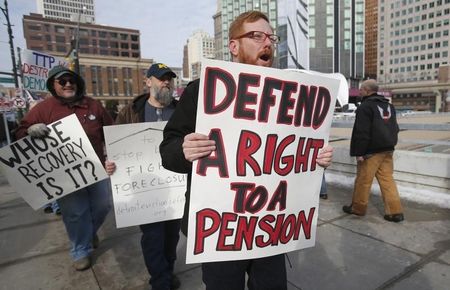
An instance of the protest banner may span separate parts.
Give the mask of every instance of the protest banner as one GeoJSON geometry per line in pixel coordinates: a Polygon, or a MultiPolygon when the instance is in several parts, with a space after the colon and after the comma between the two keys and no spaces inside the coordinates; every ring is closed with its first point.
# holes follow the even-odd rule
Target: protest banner
{"type": "Polygon", "coordinates": [[[148,122],[141,123],[107,126],[104,129],[108,159],[116,163],[116,171],[111,177],[111,184],[117,228],[181,218],[184,209],[186,185],[186,175],[168,171],[162,167],[159,151],[159,145],[163,138],[163,128],[167,122],[148,122]]]}
{"type": "Polygon", "coordinates": [[[316,162],[317,153],[327,144],[339,84],[339,80],[322,76],[214,60],[203,60],[197,111],[196,132],[207,135],[216,142],[216,150],[209,156],[193,162],[187,246],[187,263],[249,259],[275,255],[313,246],[315,242],[320,188],[323,170],[316,162]]]}
{"type": "Polygon", "coordinates": [[[41,52],[25,49],[23,49],[21,56],[22,62],[23,84],[23,88],[35,92],[43,92],[47,91],[46,83],[50,69],[57,65],[68,66],[68,62],[61,58],[46,54],[41,52]]]}
{"type": "Polygon", "coordinates": [[[28,136],[0,149],[0,165],[10,184],[32,208],[36,210],[46,204],[108,177],[101,162],[97,156],[76,115],[73,114],[46,126],[51,130],[49,136],[41,139],[28,136]]]}

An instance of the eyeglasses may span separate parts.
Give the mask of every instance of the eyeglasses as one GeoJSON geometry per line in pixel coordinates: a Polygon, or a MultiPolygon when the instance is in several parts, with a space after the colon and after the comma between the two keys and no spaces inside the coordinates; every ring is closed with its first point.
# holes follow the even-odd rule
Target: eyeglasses
{"type": "Polygon", "coordinates": [[[72,84],[76,84],[76,83],[75,79],[71,78],[66,78],[68,79],[60,79],[54,80],[57,82],[62,86],[64,87],[68,82],[72,84]]]}
{"type": "Polygon", "coordinates": [[[245,33],[235,38],[236,39],[245,38],[249,38],[254,40],[259,43],[265,42],[264,41],[268,38],[274,44],[275,44],[279,43],[280,39],[281,38],[277,35],[273,34],[268,34],[264,32],[258,31],[251,31],[246,33],[245,33]]]}

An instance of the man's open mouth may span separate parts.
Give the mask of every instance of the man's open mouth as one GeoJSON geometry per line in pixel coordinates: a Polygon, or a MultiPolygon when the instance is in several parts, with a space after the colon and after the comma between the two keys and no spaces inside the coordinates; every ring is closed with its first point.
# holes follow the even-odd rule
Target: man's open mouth
{"type": "Polygon", "coordinates": [[[268,53],[263,53],[259,58],[264,61],[266,62],[270,60],[271,59],[271,55],[268,53]]]}

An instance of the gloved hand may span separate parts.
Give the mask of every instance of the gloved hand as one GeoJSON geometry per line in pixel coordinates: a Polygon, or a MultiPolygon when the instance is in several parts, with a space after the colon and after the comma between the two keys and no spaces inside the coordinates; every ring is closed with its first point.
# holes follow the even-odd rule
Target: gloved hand
{"type": "Polygon", "coordinates": [[[50,130],[45,124],[41,123],[37,123],[30,126],[27,130],[28,135],[35,138],[43,138],[47,136],[49,134],[50,130]]]}

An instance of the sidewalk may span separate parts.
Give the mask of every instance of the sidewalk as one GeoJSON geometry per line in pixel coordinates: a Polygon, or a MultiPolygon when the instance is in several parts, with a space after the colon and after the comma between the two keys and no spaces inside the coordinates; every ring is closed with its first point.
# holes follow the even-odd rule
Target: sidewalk
{"type": "MultiPolygon", "coordinates": [[[[404,201],[405,221],[398,224],[388,222],[383,219],[383,206],[379,196],[372,196],[368,213],[365,217],[350,216],[342,212],[341,206],[350,202],[350,189],[328,185],[329,200],[320,200],[316,247],[288,254],[292,268],[287,261],[289,289],[315,290],[330,289],[450,289],[450,210],[404,201]]],[[[140,233],[137,227],[116,230],[112,212],[99,234],[101,242],[94,255],[94,267],[81,273],[74,270],[68,252],[69,245],[61,218],[54,215],[32,210],[8,184],[2,184],[0,190],[0,289],[10,290],[17,289],[147,289],[147,274],[140,251],[140,233]]],[[[201,269],[199,264],[185,265],[185,239],[181,238],[178,251],[179,255],[175,269],[182,283],[181,290],[191,290],[204,289],[201,279],[201,269]]]]}

